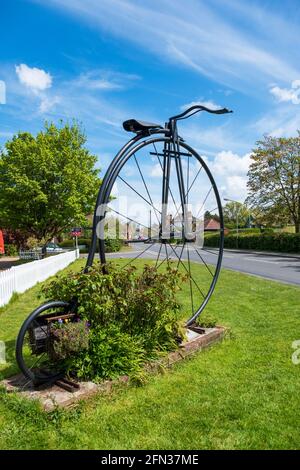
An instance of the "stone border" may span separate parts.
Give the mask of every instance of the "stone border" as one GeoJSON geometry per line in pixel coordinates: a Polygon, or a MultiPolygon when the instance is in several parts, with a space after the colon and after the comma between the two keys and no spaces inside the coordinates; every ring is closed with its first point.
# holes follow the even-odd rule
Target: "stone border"
{"type": "MultiPolygon", "coordinates": [[[[80,388],[73,392],[69,392],[55,385],[43,389],[35,390],[32,385],[26,380],[22,374],[11,377],[0,382],[0,385],[4,386],[7,392],[16,392],[22,397],[38,400],[45,411],[52,411],[57,407],[68,407],[81,400],[86,399],[97,393],[110,391],[114,385],[128,382],[128,376],[123,376],[116,380],[112,381],[104,381],[99,384],[91,382],[80,382],[80,388]]],[[[204,333],[200,334],[188,329],[187,332],[188,340],[182,343],[176,351],[169,353],[167,357],[147,365],[146,370],[151,373],[155,373],[165,367],[169,367],[183,359],[197,352],[202,350],[223,339],[226,333],[226,328],[217,325],[215,328],[206,328],[204,333]]]]}

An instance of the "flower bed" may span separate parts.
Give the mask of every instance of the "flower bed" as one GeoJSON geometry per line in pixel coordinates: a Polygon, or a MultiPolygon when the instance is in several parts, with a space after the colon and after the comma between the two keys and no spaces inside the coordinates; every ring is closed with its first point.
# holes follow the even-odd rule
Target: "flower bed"
{"type": "Polygon", "coordinates": [[[107,264],[104,274],[100,265],[94,266],[86,273],[59,276],[42,290],[48,298],[58,298],[64,301],[77,300],[76,316],[65,323],[56,319],[51,323],[48,350],[51,359],[59,362],[61,368],[80,379],[98,381],[115,378],[123,374],[138,377],[142,372],[144,363],[162,354],[176,349],[184,336],[184,329],[180,319],[180,305],[175,297],[185,277],[174,268],[168,267],[165,272],[158,273],[155,267],[146,265],[141,272],[133,267],[121,269],[115,265],[107,264]]]}

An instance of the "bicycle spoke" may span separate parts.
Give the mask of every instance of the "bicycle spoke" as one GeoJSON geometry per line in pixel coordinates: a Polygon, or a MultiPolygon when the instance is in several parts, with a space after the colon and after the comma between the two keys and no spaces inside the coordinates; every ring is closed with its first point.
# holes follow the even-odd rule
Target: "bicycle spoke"
{"type": "Polygon", "coordinates": [[[116,176],[122,181],[133,191],[148,204],[156,211],[160,213],[161,215],[161,211],[160,211],[149,201],[143,196],[134,188],[125,180],[119,175],[116,176]]]}
{"type": "MultiPolygon", "coordinates": [[[[197,174],[194,179],[185,195],[185,199],[186,197],[188,201],[188,199],[189,193],[192,187],[201,171],[203,167],[201,166],[202,167],[198,170],[197,174]]],[[[175,218],[179,212],[179,210],[178,208],[175,214],[174,218],[175,220],[175,218]]]]}
{"type": "Polygon", "coordinates": [[[158,254],[155,265],[156,269],[157,267],[158,261],[160,256],[162,245],[161,243],[160,246],[158,254]]]}
{"type": "Polygon", "coordinates": [[[45,334],[46,336],[48,335],[48,331],[43,329],[43,327],[38,323],[36,319],[35,320],[34,318],[33,323],[37,325],[36,327],[41,329],[45,334]]]}
{"type": "Polygon", "coordinates": [[[188,196],[188,195],[196,180],[200,173],[203,168],[203,166],[201,166],[196,175],[194,179],[193,180],[193,181],[188,189],[186,196],[187,198],[188,196]]]}
{"type": "Polygon", "coordinates": [[[160,222],[157,216],[156,210],[154,206],[153,201],[150,194],[147,186],[143,175],[139,164],[137,160],[135,153],[133,156],[139,172],[145,188],[150,201],[152,206],[155,210],[155,214],[157,219],[158,225],[160,222]]]}
{"type": "Polygon", "coordinates": [[[213,188],[212,186],[211,186],[202,204],[202,205],[197,214],[196,217],[197,218],[202,209],[203,208],[208,197],[213,188]]]}
{"type": "MultiPolygon", "coordinates": [[[[194,279],[192,275],[190,275],[191,278],[198,290],[200,292],[204,299],[207,297],[203,294],[203,293],[194,279]]],[[[185,265],[182,261],[181,259],[180,261],[180,265],[181,263],[187,273],[189,274],[189,272],[185,265]]],[[[169,245],[178,259],[179,259],[177,254],[176,252],[171,245],[169,245]]]]}
{"type": "Polygon", "coordinates": [[[213,208],[215,209],[207,209],[207,211],[211,213],[218,209],[218,207],[213,208]]]}
{"type": "Polygon", "coordinates": [[[168,259],[165,257],[156,268],[158,270],[161,265],[168,259]]]}
{"type": "Polygon", "coordinates": [[[214,276],[214,275],[205,261],[201,255],[198,251],[198,250],[194,248],[194,250],[198,255],[202,261],[203,263],[204,264],[211,275],[213,278],[214,276]]]}
{"type": "Polygon", "coordinates": [[[149,249],[152,247],[153,247],[154,243],[153,241],[153,243],[149,245],[146,249],[141,252],[127,263],[123,266],[122,267],[123,269],[137,259],[142,255],[149,249]]]}
{"type": "Polygon", "coordinates": [[[37,365],[46,354],[47,357],[47,353],[45,352],[43,352],[37,359],[29,368],[29,370],[31,370],[35,367],[37,366],[37,365]]]}
{"type": "MultiPolygon", "coordinates": [[[[178,259],[176,270],[177,268],[177,271],[180,263],[184,248],[186,244],[185,241],[182,246],[181,253],[180,252],[180,257],[178,259]]],[[[176,247],[175,250],[176,252],[176,247]]]]}
{"type": "Polygon", "coordinates": [[[192,311],[192,315],[194,312],[193,293],[193,291],[191,277],[191,270],[190,263],[189,248],[187,244],[187,250],[188,262],[189,277],[190,291],[191,303],[192,311]]]}
{"type": "Polygon", "coordinates": [[[114,209],[110,207],[108,207],[108,209],[114,212],[118,215],[136,224],[137,225],[139,225],[147,229],[148,231],[149,229],[149,227],[148,227],[143,224],[139,222],[134,220],[135,219],[130,218],[127,216],[123,214],[122,214],[114,209]]]}
{"type": "MultiPolygon", "coordinates": [[[[168,189],[170,193],[171,198],[176,210],[178,211],[179,210],[176,203],[172,192],[169,183],[168,185],[168,189]]],[[[155,150],[157,158],[159,162],[159,163],[163,174],[163,167],[159,156],[155,145],[153,142],[153,146],[155,150]]]]}

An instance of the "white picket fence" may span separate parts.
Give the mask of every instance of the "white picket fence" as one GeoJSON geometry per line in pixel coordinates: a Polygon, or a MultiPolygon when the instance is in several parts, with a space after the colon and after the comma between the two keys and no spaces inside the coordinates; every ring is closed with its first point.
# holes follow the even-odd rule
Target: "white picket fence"
{"type": "Polygon", "coordinates": [[[33,261],[19,266],[13,267],[7,270],[0,272],[0,307],[8,303],[14,292],[21,293],[34,286],[38,282],[40,282],[55,274],[60,270],[64,268],[79,257],[79,250],[72,250],[40,260],[33,261]]]}

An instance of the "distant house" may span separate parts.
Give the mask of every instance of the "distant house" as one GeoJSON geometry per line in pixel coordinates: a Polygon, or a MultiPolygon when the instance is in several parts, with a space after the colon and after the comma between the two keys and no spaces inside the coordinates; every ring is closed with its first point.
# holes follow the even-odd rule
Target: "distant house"
{"type": "Polygon", "coordinates": [[[220,229],[220,224],[217,220],[210,218],[212,219],[209,219],[205,220],[204,225],[204,230],[207,231],[219,231],[220,229]]]}
{"type": "MultiPolygon", "coordinates": [[[[216,232],[220,230],[220,224],[217,220],[210,218],[212,219],[209,219],[205,220],[204,225],[204,231],[207,232],[216,232]]],[[[230,231],[229,230],[225,228],[224,231],[225,235],[226,234],[230,231]]]]}

